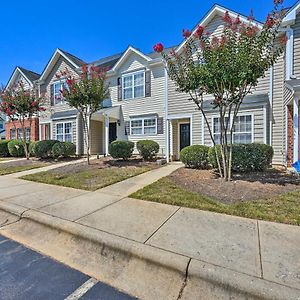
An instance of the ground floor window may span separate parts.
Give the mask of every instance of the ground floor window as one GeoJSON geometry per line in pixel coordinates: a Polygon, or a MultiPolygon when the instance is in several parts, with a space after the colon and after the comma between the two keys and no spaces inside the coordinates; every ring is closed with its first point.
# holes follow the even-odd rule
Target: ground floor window
{"type": "Polygon", "coordinates": [[[72,122],[67,122],[65,123],[60,123],[56,124],[56,139],[63,142],[72,142],[73,138],[72,137],[72,122]]]}
{"type": "Polygon", "coordinates": [[[141,118],[131,119],[130,123],[131,135],[147,135],[156,134],[157,132],[157,119],[156,117],[154,118],[141,118]]]}
{"type": "Polygon", "coordinates": [[[14,129],[10,129],[10,139],[12,140],[16,139],[16,130],[14,129]]]}
{"type": "MultiPolygon", "coordinates": [[[[11,132],[11,139],[23,139],[23,129],[21,128],[17,128],[17,136],[15,133],[15,129],[13,129],[13,136],[15,137],[12,137],[12,129],[11,132]]],[[[25,137],[27,141],[30,141],[31,131],[32,130],[28,127],[26,128],[25,129],[25,137]]]]}
{"type": "MultiPolygon", "coordinates": [[[[250,115],[245,115],[237,116],[235,122],[234,126],[233,141],[234,144],[245,144],[252,143],[254,139],[253,132],[253,115],[249,114],[250,115]]],[[[212,128],[214,139],[217,144],[220,144],[221,130],[220,122],[220,118],[218,117],[214,117],[212,123],[212,128]]],[[[231,122],[233,121],[231,119],[231,121],[227,119],[226,121],[231,122]]]]}

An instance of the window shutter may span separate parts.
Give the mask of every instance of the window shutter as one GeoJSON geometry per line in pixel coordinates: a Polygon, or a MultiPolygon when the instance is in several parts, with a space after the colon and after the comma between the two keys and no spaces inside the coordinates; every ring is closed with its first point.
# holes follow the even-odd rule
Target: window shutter
{"type": "Polygon", "coordinates": [[[50,102],[51,106],[54,106],[54,93],[53,84],[51,84],[50,87],[50,102]]]}
{"type": "Polygon", "coordinates": [[[125,121],[125,135],[130,135],[130,121],[125,121]]]}
{"type": "Polygon", "coordinates": [[[151,97],[151,71],[146,71],[145,74],[145,97],[151,97]]]}
{"type": "Polygon", "coordinates": [[[122,79],[120,76],[117,80],[118,88],[118,101],[122,101],[122,79]]]}
{"type": "Polygon", "coordinates": [[[164,132],[164,121],[163,117],[159,117],[157,120],[157,134],[163,134],[164,132]]]}

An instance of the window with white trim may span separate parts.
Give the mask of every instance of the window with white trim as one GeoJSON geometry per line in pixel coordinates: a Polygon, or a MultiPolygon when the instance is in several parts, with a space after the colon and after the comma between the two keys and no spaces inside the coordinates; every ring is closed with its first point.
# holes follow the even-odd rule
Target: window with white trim
{"type": "MultiPolygon", "coordinates": [[[[253,142],[253,116],[251,115],[240,115],[242,116],[237,116],[236,119],[234,126],[233,137],[233,143],[236,144],[248,144],[253,142]]],[[[220,144],[221,130],[220,122],[220,118],[218,117],[214,117],[213,120],[213,133],[214,139],[217,144],[220,144]]],[[[228,141],[229,139],[231,137],[228,137],[228,141]]],[[[229,128],[230,128],[230,124],[229,123],[229,128]]],[[[230,129],[228,129],[228,133],[229,131],[230,129]]]]}
{"type": "Polygon", "coordinates": [[[131,119],[130,124],[131,135],[152,135],[157,133],[157,118],[140,118],[138,119],[131,119]]]}
{"type": "Polygon", "coordinates": [[[123,92],[122,90],[124,100],[136,98],[141,97],[145,97],[145,72],[144,71],[125,75],[124,74],[122,78],[123,84],[122,83],[123,88],[123,92]]]}
{"type": "Polygon", "coordinates": [[[57,81],[59,82],[54,82],[52,85],[52,89],[53,101],[54,105],[60,105],[65,103],[64,97],[63,96],[61,92],[64,88],[68,88],[68,87],[65,81],[57,81]]]}
{"type": "Polygon", "coordinates": [[[65,123],[60,123],[56,124],[56,139],[62,142],[72,142],[73,139],[72,134],[72,122],[67,122],[65,123]]]}

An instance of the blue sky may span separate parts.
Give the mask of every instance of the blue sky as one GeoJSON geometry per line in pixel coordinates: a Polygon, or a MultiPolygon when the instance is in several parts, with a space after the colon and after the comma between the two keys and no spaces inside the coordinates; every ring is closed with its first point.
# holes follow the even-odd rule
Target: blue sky
{"type": "MultiPolygon", "coordinates": [[[[182,39],[181,33],[183,28],[193,28],[217,0],[159,0],[143,1],[139,0],[123,1],[116,0],[112,1],[87,0],[83,1],[54,0],[50,1],[39,1],[35,0],[27,1],[13,0],[15,1],[1,1],[1,12],[0,25],[1,31],[0,56],[0,83],[5,84],[10,76],[15,66],[19,65],[37,72],[41,72],[54,51],[58,47],[71,53],[88,62],[113,54],[124,51],[130,43],[146,53],[151,51],[154,44],[160,42],[167,46],[177,45],[182,39]]],[[[256,19],[264,20],[267,14],[272,7],[273,0],[222,0],[217,3],[243,14],[248,15],[252,7],[256,19]]],[[[285,7],[292,6],[297,0],[285,0],[285,7]]]]}

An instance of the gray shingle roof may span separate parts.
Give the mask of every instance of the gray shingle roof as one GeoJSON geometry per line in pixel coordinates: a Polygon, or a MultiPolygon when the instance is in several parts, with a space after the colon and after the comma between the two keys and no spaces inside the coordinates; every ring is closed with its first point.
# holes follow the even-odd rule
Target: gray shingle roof
{"type": "Polygon", "coordinates": [[[102,58],[91,63],[90,64],[94,65],[101,68],[106,68],[111,69],[121,57],[123,54],[124,53],[119,53],[106,57],[102,58]]]}
{"type": "Polygon", "coordinates": [[[26,68],[18,67],[31,82],[35,81],[35,80],[39,79],[40,75],[40,74],[37,73],[30,70],[24,69],[26,68]]]}
{"type": "Polygon", "coordinates": [[[77,65],[80,66],[82,66],[86,64],[86,62],[85,62],[79,58],[72,54],[61,49],[58,49],[62,52],[72,61],[77,65]]]}

